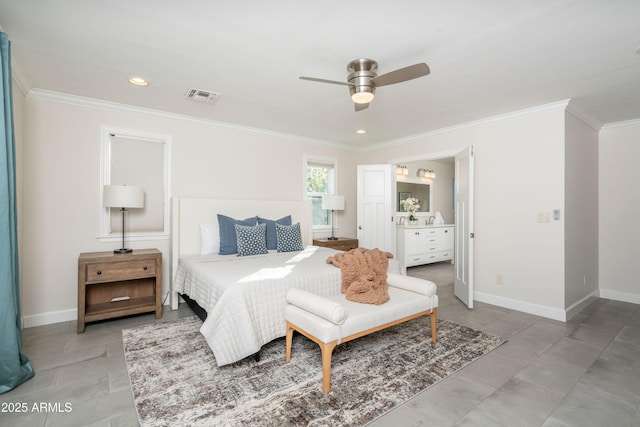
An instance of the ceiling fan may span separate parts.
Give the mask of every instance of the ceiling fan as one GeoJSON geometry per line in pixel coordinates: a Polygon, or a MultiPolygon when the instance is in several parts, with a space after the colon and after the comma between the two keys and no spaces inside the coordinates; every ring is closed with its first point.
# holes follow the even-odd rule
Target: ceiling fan
{"type": "Polygon", "coordinates": [[[347,67],[349,74],[346,82],[303,76],[299,77],[300,79],[325,83],[343,85],[349,86],[351,97],[355,105],[355,112],[366,109],[374,97],[376,87],[394,84],[425,76],[430,73],[430,69],[426,63],[420,63],[401,68],[381,75],[377,75],[377,70],[378,64],[375,60],[362,58],[350,62],[347,67]]]}

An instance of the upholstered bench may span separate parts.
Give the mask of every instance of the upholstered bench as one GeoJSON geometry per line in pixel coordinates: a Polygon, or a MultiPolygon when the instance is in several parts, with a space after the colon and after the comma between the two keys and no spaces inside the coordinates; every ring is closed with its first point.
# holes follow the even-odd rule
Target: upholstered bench
{"type": "Polygon", "coordinates": [[[431,315],[431,342],[437,343],[436,320],[438,301],[435,284],[430,281],[389,272],[387,280],[390,300],[379,306],[348,301],[343,294],[325,298],[297,288],[290,289],[287,294],[287,305],[285,310],[286,326],[286,363],[290,362],[293,332],[297,331],[318,344],[321,350],[323,378],[323,389],[325,393],[330,391],[330,377],[332,353],[337,345],[425,315],[431,315]]]}

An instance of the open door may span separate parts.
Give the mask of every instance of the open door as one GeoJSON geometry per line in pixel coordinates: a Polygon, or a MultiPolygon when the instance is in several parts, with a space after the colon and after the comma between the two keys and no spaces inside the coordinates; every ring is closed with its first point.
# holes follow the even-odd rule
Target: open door
{"type": "Polygon", "coordinates": [[[357,235],[360,247],[371,249],[375,248],[395,254],[395,228],[393,220],[394,195],[392,188],[395,170],[395,166],[387,164],[379,165],[357,165],[357,235]]]}
{"type": "Polygon", "coordinates": [[[454,292],[455,296],[465,303],[468,308],[473,308],[473,211],[473,146],[470,146],[455,156],[455,213],[456,219],[455,224],[456,228],[455,233],[456,238],[455,251],[455,273],[454,292]]]}

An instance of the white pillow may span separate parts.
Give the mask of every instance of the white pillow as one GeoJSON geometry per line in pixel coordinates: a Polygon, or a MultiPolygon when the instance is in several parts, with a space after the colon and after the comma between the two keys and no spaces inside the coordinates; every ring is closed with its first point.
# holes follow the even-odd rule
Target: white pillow
{"type": "Polygon", "coordinates": [[[219,226],[216,222],[216,224],[200,224],[200,238],[201,240],[200,255],[216,254],[219,253],[220,245],[220,241],[219,226]]]}

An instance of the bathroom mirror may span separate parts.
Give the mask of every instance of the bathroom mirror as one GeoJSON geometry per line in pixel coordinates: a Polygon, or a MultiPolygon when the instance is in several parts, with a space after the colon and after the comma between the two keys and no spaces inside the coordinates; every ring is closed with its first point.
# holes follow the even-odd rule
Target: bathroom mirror
{"type": "Polygon", "coordinates": [[[415,212],[418,213],[427,213],[431,212],[432,202],[431,185],[419,179],[404,178],[401,182],[399,179],[396,183],[397,211],[400,215],[406,212],[406,209],[401,205],[401,201],[408,198],[417,198],[419,201],[420,209],[415,212]]]}

